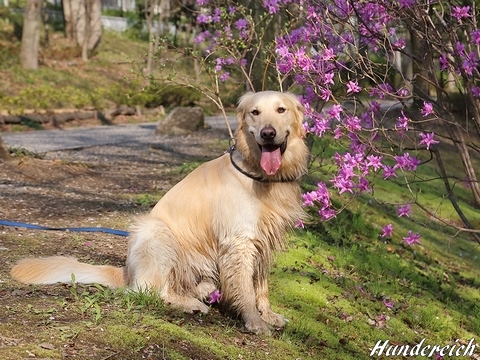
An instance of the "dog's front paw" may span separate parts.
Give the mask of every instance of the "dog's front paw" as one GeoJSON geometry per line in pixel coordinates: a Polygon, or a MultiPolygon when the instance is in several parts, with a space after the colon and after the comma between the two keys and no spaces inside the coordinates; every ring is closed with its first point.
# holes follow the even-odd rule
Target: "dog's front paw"
{"type": "Polygon", "coordinates": [[[261,314],[262,319],[269,324],[277,328],[283,328],[289,320],[280,314],[274,313],[274,312],[270,310],[265,312],[261,314]]]}

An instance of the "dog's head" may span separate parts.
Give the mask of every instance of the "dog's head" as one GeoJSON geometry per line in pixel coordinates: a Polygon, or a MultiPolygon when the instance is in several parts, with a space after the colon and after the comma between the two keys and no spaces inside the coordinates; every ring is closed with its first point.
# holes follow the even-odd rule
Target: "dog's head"
{"type": "Polygon", "coordinates": [[[269,176],[273,176],[282,171],[287,171],[288,167],[292,167],[291,161],[300,161],[302,165],[306,162],[306,147],[303,142],[304,133],[302,125],[304,108],[295,95],[273,91],[266,91],[255,93],[247,93],[240,98],[237,109],[238,128],[236,133],[237,147],[247,161],[254,161],[269,176]]]}

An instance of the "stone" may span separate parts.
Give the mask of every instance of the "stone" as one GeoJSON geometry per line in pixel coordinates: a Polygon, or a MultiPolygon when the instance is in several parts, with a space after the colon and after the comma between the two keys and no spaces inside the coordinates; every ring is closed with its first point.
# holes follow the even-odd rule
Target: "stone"
{"type": "Polygon", "coordinates": [[[197,131],[202,128],[204,128],[204,115],[202,107],[176,107],[167,116],[158,123],[155,132],[156,135],[185,135],[197,131]]]}

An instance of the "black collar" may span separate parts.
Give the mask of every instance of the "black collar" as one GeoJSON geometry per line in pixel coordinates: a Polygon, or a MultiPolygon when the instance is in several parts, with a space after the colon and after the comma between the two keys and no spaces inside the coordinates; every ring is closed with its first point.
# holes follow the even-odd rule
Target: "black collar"
{"type": "Polygon", "coordinates": [[[298,177],[290,178],[270,179],[259,176],[254,175],[249,173],[244,170],[236,163],[235,162],[233,158],[233,154],[236,149],[235,144],[230,146],[230,148],[226,151],[230,156],[230,160],[235,169],[247,177],[253,180],[264,183],[269,183],[288,182],[292,182],[298,180],[298,177]]]}

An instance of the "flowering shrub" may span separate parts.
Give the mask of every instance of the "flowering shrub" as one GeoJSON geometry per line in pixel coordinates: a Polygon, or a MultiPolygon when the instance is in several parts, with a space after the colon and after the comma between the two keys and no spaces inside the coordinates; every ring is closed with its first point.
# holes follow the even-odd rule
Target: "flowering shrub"
{"type": "MultiPolygon", "coordinates": [[[[331,199],[332,191],[343,197],[350,197],[372,192],[373,181],[380,177],[384,180],[402,179],[412,196],[410,203],[398,204],[398,216],[410,217],[412,205],[417,205],[436,218],[435,213],[419,203],[414,190],[410,185],[418,166],[422,164],[422,153],[431,152],[441,163],[436,145],[441,137],[454,140],[465,168],[465,179],[472,190],[476,203],[480,207],[480,190],[470,153],[480,148],[466,146],[462,126],[455,121],[450,95],[459,93],[464,96],[468,117],[480,135],[480,88],[476,82],[479,67],[480,35],[471,7],[458,5],[456,1],[375,0],[371,1],[337,0],[325,1],[303,0],[264,0],[260,9],[237,4],[203,0],[196,3],[200,6],[197,20],[204,28],[194,40],[205,47],[204,64],[210,64],[216,79],[222,82],[229,81],[245,82],[249,89],[255,90],[254,68],[261,66],[266,72],[274,61],[278,89],[285,90],[285,86],[300,90],[302,103],[305,107],[305,129],[311,136],[320,137],[331,136],[342,148],[331,159],[337,170],[327,182],[318,182],[316,190],[303,194],[304,206],[318,206],[318,214],[323,221],[334,218],[340,209],[333,207],[331,199]],[[269,31],[276,32],[270,43],[265,43],[269,31]],[[271,51],[267,57],[258,56],[265,49],[271,51]]],[[[404,240],[409,246],[419,242],[420,235],[409,232],[404,240]]],[[[393,225],[387,224],[382,229],[382,237],[392,237],[393,225]]],[[[474,232],[468,220],[463,217],[458,206],[454,206],[465,223],[463,230],[474,232]]],[[[444,170],[444,181],[449,181],[444,170]]]]}

